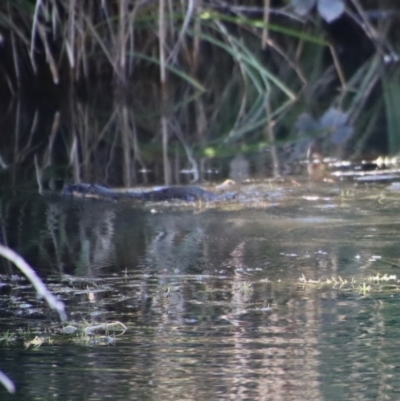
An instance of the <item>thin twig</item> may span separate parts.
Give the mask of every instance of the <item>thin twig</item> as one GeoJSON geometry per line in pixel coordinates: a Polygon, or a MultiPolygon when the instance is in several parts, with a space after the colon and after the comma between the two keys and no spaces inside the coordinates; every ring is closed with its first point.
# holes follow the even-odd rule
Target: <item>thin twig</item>
{"type": "Polygon", "coordinates": [[[2,372],[0,370],[0,383],[6,388],[9,393],[15,393],[15,386],[13,382],[2,372]]]}
{"type": "Polygon", "coordinates": [[[14,263],[20,270],[28,279],[32,284],[36,290],[39,296],[44,298],[48,304],[50,308],[57,311],[62,321],[65,321],[67,318],[63,302],[58,300],[46,287],[42,280],[38,277],[36,273],[31,266],[29,266],[25,260],[13,250],[5,246],[0,244],[0,255],[14,263]]]}

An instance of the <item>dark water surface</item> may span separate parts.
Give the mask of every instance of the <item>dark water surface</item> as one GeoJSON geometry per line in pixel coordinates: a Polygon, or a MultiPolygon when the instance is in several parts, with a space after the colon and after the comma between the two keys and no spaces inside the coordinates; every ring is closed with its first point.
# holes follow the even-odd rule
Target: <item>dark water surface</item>
{"type": "MultiPolygon", "coordinates": [[[[65,301],[71,325],[119,321],[127,327],[125,334],[118,331],[107,333],[113,340],[111,345],[98,345],[90,339],[55,335],[61,326],[55,317],[35,296],[28,283],[16,276],[2,275],[0,281],[0,335],[8,330],[16,335],[16,342],[2,342],[0,349],[0,367],[17,385],[17,393],[13,397],[0,387],[0,400],[229,400],[351,400],[400,399],[400,343],[400,294],[396,275],[400,273],[399,223],[398,212],[400,196],[385,186],[291,183],[283,186],[274,185],[268,191],[252,188],[254,198],[218,207],[203,205],[180,206],[119,204],[91,201],[64,201],[58,198],[10,200],[3,223],[8,242],[46,277],[50,288],[65,301]],[[28,327],[32,337],[54,334],[54,342],[25,348],[28,327]]],[[[8,265],[6,273],[17,272],[8,265]]]]}

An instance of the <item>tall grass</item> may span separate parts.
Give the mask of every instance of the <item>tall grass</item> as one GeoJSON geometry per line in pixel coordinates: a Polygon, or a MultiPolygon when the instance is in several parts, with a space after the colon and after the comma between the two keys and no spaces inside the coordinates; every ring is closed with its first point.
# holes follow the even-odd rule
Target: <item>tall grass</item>
{"type": "Polygon", "coordinates": [[[136,181],[135,170],[148,168],[143,146],[159,146],[164,182],[171,183],[171,149],[179,149],[187,156],[186,163],[193,170],[194,178],[199,178],[199,158],[212,154],[228,154],[260,148],[275,141],[281,132],[291,132],[297,118],[304,109],[323,111],[332,107],[349,108],[349,116],[354,124],[373,87],[379,78],[378,69],[367,63],[349,77],[345,76],[337,56],[318,23],[311,23],[299,18],[291,9],[257,8],[258,2],[233,1],[223,6],[218,2],[160,0],[156,2],[139,1],[7,0],[0,3],[0,22],[6,57],[0,65],[1,70],[0,85],[16,95],[28,82],[35,81],[39,87],[53,86],[92,93],[96,86],[104,86],[99,95],[104,98],[95,100],[97,115],[95,122],[79,124],[79,115],[72,117],[66,147],[76,180],[85,178],[85,165],[98,150],[96,144],[107,143],[109,165],[117,148],[122,155],[123,185],[130,185],[136,181]],[[100,103],[107,107],[107,117],[100,117],[100,103]],[[365,71],[371,72],[368,82],[363,79],[365,71]],[[333,60],[325,61],[330,47],[333,60]],[[321,104],[321,92],[325,98],[321,104]]]}

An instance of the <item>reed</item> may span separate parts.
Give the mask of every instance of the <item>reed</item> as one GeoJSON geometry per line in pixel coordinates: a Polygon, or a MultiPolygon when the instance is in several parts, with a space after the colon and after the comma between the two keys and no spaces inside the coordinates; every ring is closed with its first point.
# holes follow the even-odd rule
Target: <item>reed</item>
{"type": "MultiPolygon", "coordinates": [[[[66,149],[78,179],[94,148],[93,143],[107,142],[110,158],[116,148],[123,150],[123,184],[129,185],[135,182],[134,168],[147,168],[145,147],[156,147],[162,158],[163,182],[171,182],[171,156],[176,148],[186,156],[186,164],[198,170],[199,158],[207,158],[207,154],[226,155],[259,149],[282,138],[297,140],[293,126],[303,109],[321,114],[335,106],[347,113],[352,123],[356,123],[381,75],[381,70],[372,57],[349,74],[343,67],[334,48],[328,41],[320,23],[307,19],[306,12],[301,16],[295,13],[298,2],[292,2],[293,8],[272,8],[267,0],[262,8],[256,1],[244,2],[238,0],[222,5],[218,2],[160,0],[156,3],[122,0],[97,1],[57,0],[7,0],[0,3],[0,21],[6,56],[1,63],[0,85],[15,95],[32,80],[41,88],[56,86],[63,92],[67,86],[90,95],[97,86],[103,100],[96,99],[92,106],[99,112],[99,103],[103,101],[103,117],[98,114],[93,124],[97,129],[70,131],[66,149]]],[[[373,42],[377,56],[388,47],[388,41],[381,36],[382,40],[373,42]]],[[[332,9],[319,10],[324,19],[332,18],[332,9]]],[[[356,12],[367,22],[367,15],[357,2],[356,12]]],[[[365,24],[365,34],[378,34],[371,24],[365,24]]]]}

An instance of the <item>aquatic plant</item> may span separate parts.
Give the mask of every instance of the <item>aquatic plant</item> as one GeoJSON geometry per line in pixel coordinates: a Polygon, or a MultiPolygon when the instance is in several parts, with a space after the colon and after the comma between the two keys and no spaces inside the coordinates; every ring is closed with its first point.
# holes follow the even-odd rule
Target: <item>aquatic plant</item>
{"type": "Polygon", "coordinates": [[[357,279],[354,277],[348,278],[344,278],[340,276],[317,280],[313,279],[307,279],[303,274],[299,281],[302,286],[320,287],[336,289],[347,291],[354,291],[364,295],[371,293],[398,291],[400,287],[398,277],[395,275],[391,275],[384,273],[386,274],[377,274],[373,276],[362,276],[357,279]]]}
{"type": "Polygon", "coordinates": [[[249,281],[244,281],[236,284],[236,286],[241,293],[246,296],[250,295],[253,291],[253,284],[249,281]]]}
{"type": "Polygon", "coordinates": [[[0,334],[0,342],[3,342],[4,344],[8,344],[13,342],[16,341],[17,337],[12,333],[8,330],[0,334]]]}

